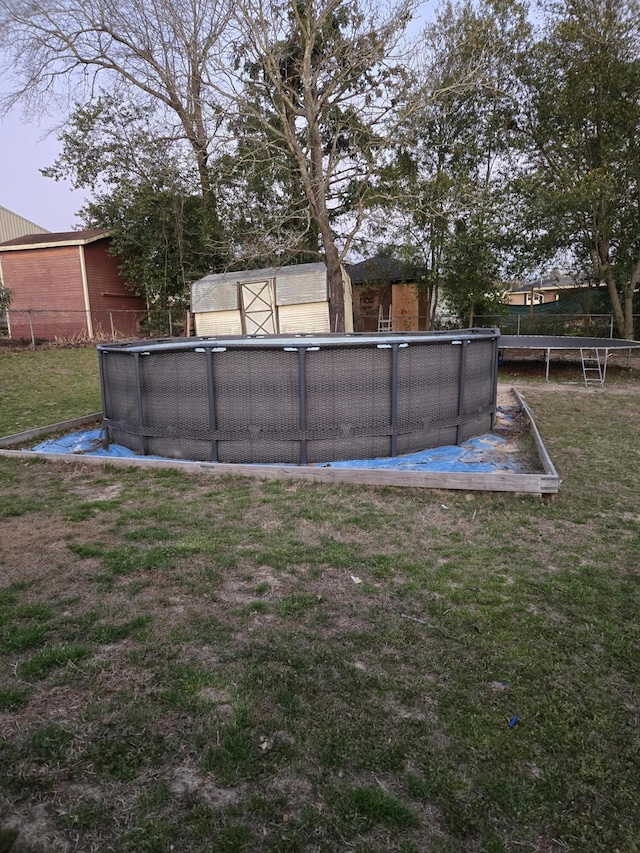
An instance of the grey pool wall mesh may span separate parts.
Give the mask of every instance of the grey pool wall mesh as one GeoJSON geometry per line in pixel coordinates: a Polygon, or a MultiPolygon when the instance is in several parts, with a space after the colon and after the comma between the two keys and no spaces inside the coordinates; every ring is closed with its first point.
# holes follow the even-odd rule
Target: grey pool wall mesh
{"type": "Polygon", "coordinates": [[[104,418],[108,440],[145,455],[213,462],[306,464],[351,459],[395,456],[438,446],[456,444],[492,429],[496,406],[498,329],[473,329],[454,332],[381,335],[271,336],[260,337],[164,339],[98,346],[104,418]]]}

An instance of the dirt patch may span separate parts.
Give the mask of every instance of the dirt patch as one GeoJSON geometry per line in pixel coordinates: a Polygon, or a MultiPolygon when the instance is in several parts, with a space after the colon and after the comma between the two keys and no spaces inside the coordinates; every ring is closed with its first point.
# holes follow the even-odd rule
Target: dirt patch
{"type": "Polygon", "coordinates": [[[77,486],[72,490],[84,500],[90,502],[98,502],[109,501],[119,497],[123,489],[123,485],[118,483],[99,488],[87,486],[77,486]]]}

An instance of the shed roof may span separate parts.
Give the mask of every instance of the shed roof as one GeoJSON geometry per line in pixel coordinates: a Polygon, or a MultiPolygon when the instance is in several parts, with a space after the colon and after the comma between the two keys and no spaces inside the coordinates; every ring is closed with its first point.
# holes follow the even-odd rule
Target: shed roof
{"type": "Polygon", "coordinates": [[[326,274],[326,265],[322,262],[313,263],[237,271],[230,271],[222,273],[211,273],[197,280],[193,285],[220,283],[227,283],[235,285],[239,282],[263,280],[277,278],[281,279],[306,273],[320,272],[326,274]]]}
{"type": "Polygon", "coordinates": [[[92,229],[88,230],[63,232],[53,232],[41,234],[30,234],[10,240],[0,244],[0,251],[10,251],[40,248],[48,248],[62,246],[86,245],[109,236],[109,231],[105,229],[92,229]]]}
{"type": "Polygon", "coordinates": [[[403,282],[414,281],[417,272],[413,266],[386,255],[379,255],[358,263],[347,265],[347,269],[353,284],[358,284],[388,282],[403,282]]]}

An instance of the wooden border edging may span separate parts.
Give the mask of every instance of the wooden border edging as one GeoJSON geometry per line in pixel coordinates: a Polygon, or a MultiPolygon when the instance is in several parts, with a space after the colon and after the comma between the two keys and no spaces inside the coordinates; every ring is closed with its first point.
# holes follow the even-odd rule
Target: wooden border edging
{"type": "MultiPolygon", "coordinates": [[[[520,494],[545,495],[556,494],[561,482],[546,450],[528,407],[516,389],[512,388],[520,405],[530,419],[532,434],[545,473],[469,472],[405,471],[388,469],[340,468],[270,464],[254,464],[199,462],[179,460],[158,460],[139,457],[113,457],[76,454],[62,454],[0,449],[0,457],[28,459],[35,456],[51,461],[127,468],[138,467],[158,470],[175,469],[192,474],[203,473],[218,477],[242,476],[268,480],[290,479],[332,484],[386,486],[454,490],[508,492],[520,494]]],[[[0,448],[65,428],[71,429],[100,418],[98,414],[0,439],[0,448]]]]}
{"type": "Polygon", "coordinates": [[[86,425],[93,422],[102,420],[102,412],[92,414],[52,424],[47,426],[35,428],[27,431],[7,436],[0,438],[0,448],[4,448],[40,437],[48,434],[70,430],[86,425]]]}
{"type": "Polygon", "coordinates": [[[544,469],[545,474],[555,477],[558,481],[558,485],[560,485],[560,479],[556,470],[543,442],[533,417],[532,413],[523,397],[515,387],[511,387],[519,404],[528,417],[530,422],[530,428],[539,457],[544,469]]]}

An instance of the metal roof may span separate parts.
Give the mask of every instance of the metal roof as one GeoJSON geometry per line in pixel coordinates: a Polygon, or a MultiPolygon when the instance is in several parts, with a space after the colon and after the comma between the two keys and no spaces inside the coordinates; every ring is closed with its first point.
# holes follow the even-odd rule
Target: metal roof
{"type": "Polygon", "coordinates": [[[327,266],[322,262],[248,270],[231,271],[220,273],[210,273],[196,281],[191,285],[205,285],[217,283],[234,283],[276,278],[281,279],[288,276],[296,276],[306,272],[321,272],[326,275],[327,266]]]}
{"type": "Polygon", "coordinates": [[[47,229],[40,226],[0,205],[0,242],[2,242],[16,239],[28,234],[33,234],[37,233],[42,234],[47,233],[47,229]]]}

